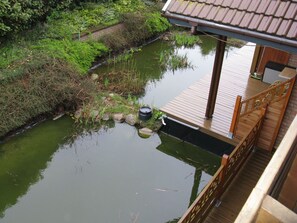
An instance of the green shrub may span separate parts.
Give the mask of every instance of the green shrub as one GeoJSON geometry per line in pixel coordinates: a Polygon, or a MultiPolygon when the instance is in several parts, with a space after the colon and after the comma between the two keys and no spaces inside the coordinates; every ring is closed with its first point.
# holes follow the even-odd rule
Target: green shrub
{"type": "Polygon", "coordinates": [[[145,23],[147,28],[150,33],[155,34],[160,33],[165,31],[171,26],[167,19],[161,16],[161,13],[157,12],[153,12],[155,13],[149,13],[147,16],[147,18],[145,23]]]}
{"type": "Polygon", "coordinates": [[[72,41],[67,39],[59,40],[48,39],[44,39],[39,42],[37,46],[34,47],[34,49],[42,50],[46,54],[52,57],[64,59],[78,68],[80,72],[86,73],[90,68],[92,63],[97,56],[99,56],[108,51],[107,47],[101,43],[95,42],[88,42],[72,41]]]}

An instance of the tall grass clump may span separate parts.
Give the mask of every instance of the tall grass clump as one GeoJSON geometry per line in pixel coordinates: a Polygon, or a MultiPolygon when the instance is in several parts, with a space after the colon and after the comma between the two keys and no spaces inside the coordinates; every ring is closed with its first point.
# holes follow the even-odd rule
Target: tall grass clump
{"type": "Polygon", "coordinates": [[[142,78],[141,80],[140,74],[135,67],[135,65],[132,61],[128,61],[122,65],[121,69],[112,69],[111,71],[104,73],[100,74],[99,77],[98,83],[102,91],[114,92],[119,94],[123,96],[134,95],[139,95],[143,93],[144,92],[145,82],[142,78]]]}

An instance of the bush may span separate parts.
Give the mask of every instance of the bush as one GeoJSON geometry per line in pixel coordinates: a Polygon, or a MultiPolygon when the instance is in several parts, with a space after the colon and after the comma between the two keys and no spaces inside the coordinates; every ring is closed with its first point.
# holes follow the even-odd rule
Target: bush
{"type": "Polygon", "coordinates": [[[162,15],[158,12],[153,12],[155,13],[149,13],[147,16],[146,22],[145,23],[147,28],[150,33],[155,34],[160,33],[165,31],[171,26],[167,19],[161,16],[162,15]]]}
{"type": "Polygon", "coordinates": [[[69,7],[71,0],[64,0],[60,1],[52,0],[47,1],[41,0],[16,0],[12,1],[6,0],[1,0],[0,5],[0,36],[4,36],[10,33],[14,33],[28,28],[33,25],[37,21],[42,20],[53,10],[59,9],[63,9],[69,7]]]}
{"type": "Polygon", "coordinates": [[[68,62],[74,65],[80,72],[85,73],[88,71],[92,63],[96,57],[108,52],[108,48],[101,43],[95,42],[88,42],[72,41],[67,39],[59,40],[48,39],[44,39],[39,42],[37,46],[33,47],[35,49],[42,50],[46,54],[52,57],[64,59],[68,62]]]}
{"type": "Polygon", "coordinates": [[[32,118],[44,113],[50,112],[59,104],[68,104],[72,103],[79,104],[83,101],[87,101],[92,97],[91,94],[94,90],[93,82],[85,78],[83,79],[73,67],[59,59],[40,57],[37,59],[41,62],[33,67],[25,65],[25,74],[13,80],[8,80],[0,82],[0,108],[1,106],[0,115],[1,119],[0,132],[0,136],[5,134],[10,131],[23,125],[32,118]]]}
{"type": "Polygon", "coordinates": [[[130,13],[126,13],[122,15],[121,20],[124,25],[125,29],[111,35],[106,35],[102,37],[102,41],[110,48],[114,50],[119,50],[125,47],[130,46],[134,46],[168,29],[170,25],[166,18],[161,17],[160,12],[148,12],[145,9],[143,13],[137,12],[130,13]]]}

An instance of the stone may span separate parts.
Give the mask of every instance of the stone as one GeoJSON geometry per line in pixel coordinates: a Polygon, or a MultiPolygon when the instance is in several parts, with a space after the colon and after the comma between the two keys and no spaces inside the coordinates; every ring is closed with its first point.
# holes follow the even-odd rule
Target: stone
{"type": "Polygon", "coordinates": [[[134,126],[135,125],[137,121],[137,117],[135,116],[136,115],[130,114],[126,116],[125,121],[126,123],[132,126],[134,126]]]}
{"type": "Polygon", "coordinates": [[[103,121],[108,121],[110,118],[109,114],[104,114],[102,118],[103,121]]]}
{"type": "Polygon", "coordinates": [[[92,118],[96,118],[99,114],[99,111],[95,110],[92,110],[90,113],[90,117],[92,118]]]}
{"type": "Polygon", "coordinates": [[[74,117],[76,118],[74,119],[79,119],[81,117],[82,113],[82,109],[77,109],[79,110],[75,111],[74,117]]]}
{"type": "Polygon", "coordinates": [[[120,113],[116,114],[113,115],[113,120],[116,122],[120,122],[121,123],[125,121],[125,117],[124,114],[120,113]]]}
{"type": "Polygon", "coordinates": [[[98,79],[99,77],[99,75],[94,73],[91,75],[91,79],[94,81],[98,79]]]}
{"type": "Polygon", "coordinates": [[[147,128],[141,128],[143,129],[139,129],[139,134],[140,136],[145,137],[145,138],[150,136],[153,135],[153,131],[151,129],[147,128]]]}
{"type": "Polygon", "coordinates": [[[165,41],[169,41],[170,40],[168,36],[164,36],[163,39],[165,41]]]}

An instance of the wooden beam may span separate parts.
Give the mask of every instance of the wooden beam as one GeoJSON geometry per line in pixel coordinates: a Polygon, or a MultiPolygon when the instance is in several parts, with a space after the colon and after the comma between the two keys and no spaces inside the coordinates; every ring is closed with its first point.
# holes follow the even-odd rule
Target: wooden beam
{"type": "Polygon", "coordinates": [[[210,85],[209,93],[205,115],[206,119],[208,119],[212,118],[214,111],[216,100],[219,84],[221,73],[223,62],[225,49],[227,37],[225,36],[219,36],[219,38],[217,42],[216,52],[213,69],[211,82],[210,85]]]}
{"type": "Polygon", "coordinates": [[[256,45],[256,46],[253,57],[252,64],[250,70],[250,74],[252,74],[256,72],[257,71],[257,67],[259,63],[259,61],[263,47],[258,45],[256,45]]]}

